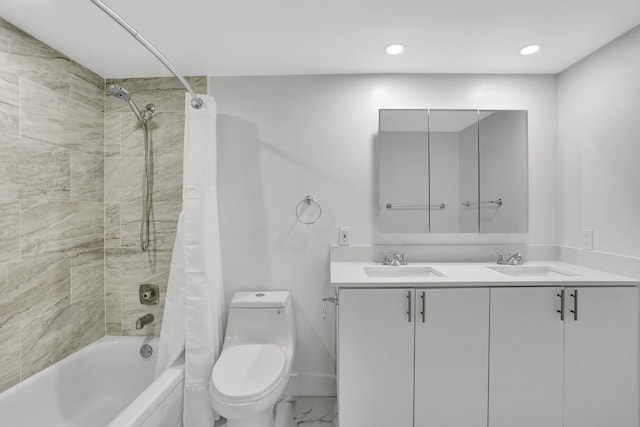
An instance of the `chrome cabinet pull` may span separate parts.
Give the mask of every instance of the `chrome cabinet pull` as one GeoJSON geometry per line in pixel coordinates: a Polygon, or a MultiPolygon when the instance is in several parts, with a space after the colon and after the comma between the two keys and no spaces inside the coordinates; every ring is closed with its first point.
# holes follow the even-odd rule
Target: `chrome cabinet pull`
{"type": "Polygon", "coordinates": [[[408,309],[407,313],[408,317],[408,322],[411,323],[412,319],[412,302],[411,291],[408,291],[407,295],[408,305],[408,309]]]}
{"type": "Polygon", "coordinates": [[[421,315],[422,317],[422,323],[425,323],[426,313],[426,293],[424,290],[421,295],[422,305],[421,315]]]}
{"type": "Polygon", "coordinates": [[[556,295],[561,298],[560,299],[560,309],[556,311],[561,314],[560,315],[561,321],[565,321],[565,308],[564,310],[565,304],[565,291],[566,290],[562,289],[559,294],[556,295]]]}
{"type": "Polygon", "coordinates": [[[574,299],[574,309],[569,311],[574,314],[574,321],[577,321],[578,319],[578,289],[574,289],[574,291],[571,295],[574,299]]]}

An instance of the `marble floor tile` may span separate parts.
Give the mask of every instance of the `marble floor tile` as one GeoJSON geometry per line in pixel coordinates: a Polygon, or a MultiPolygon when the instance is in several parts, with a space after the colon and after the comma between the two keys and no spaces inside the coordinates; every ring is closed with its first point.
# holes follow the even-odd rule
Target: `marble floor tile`
{"type": "Polygon", "coordinates": [[[295,427],[299,426],[312,427],[321,427],[334,426],[337,418],[336,397],[306,397],[296,397],[290,398],[293,404],[293,411],[291,423],[288,427],[295,427]]]}
{"type": "MultiPolygon", "coordinates": [[[[336,397],[311,397],[307,396],[303,397],[290,396],[286,396],[283,400],[291,403],[293,407],[290,420],[286,426],[276,425],[275,427],[337,427],[336,397]]],[[[222,418],[215,423],[214,427],[226,427],[226,420],[222,418]]]]}

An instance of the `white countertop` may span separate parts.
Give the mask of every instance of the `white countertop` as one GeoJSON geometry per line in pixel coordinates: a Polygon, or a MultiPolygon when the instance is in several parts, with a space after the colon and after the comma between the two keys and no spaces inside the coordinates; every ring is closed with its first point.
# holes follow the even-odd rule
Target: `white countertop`
{"type": "Polygon", "coordinates": [[[511,276],[486,267],[497,267],[496,263],[410,263],[405,266],[392,267],[372,262],[330,262],[330,273],[331,283],[337,287],[444,287],[495,286],[639,286],[640,281],[630,278],[562,262],[543,261],[539,262],[532,261],[516,266],[498,266],[499,268],[543,266],[555,269],[572,275],[553,274],[548,276],[511,276]],[[443,277],[434,276],[426,277],[371,277],[365,273],[365,267],[375,267],[379,269],[391,268],[400,269],[429,266],[444,275],[443,277]]]}

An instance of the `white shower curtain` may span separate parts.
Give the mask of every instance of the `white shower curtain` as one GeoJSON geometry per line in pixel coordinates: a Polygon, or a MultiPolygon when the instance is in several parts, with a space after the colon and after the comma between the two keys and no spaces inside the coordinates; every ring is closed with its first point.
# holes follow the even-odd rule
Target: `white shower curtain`
{"type": "Polygon", "coordinates": [[[208,386],[213,364],[219,355],[222,345],[224,321],[224,296],[222,280],[220,246],[217,208],[216,155],[216,102],[211,96],[199,95],[204,100],[204,107],[198,111],[190,106],[191,97],[186,93],[183,183],[183,205],[178,224],[178,229],[172,258],[156,368],[156,377],[185,353],[184,427],[212,427],[215,415],[209,403],[208,386]]]}

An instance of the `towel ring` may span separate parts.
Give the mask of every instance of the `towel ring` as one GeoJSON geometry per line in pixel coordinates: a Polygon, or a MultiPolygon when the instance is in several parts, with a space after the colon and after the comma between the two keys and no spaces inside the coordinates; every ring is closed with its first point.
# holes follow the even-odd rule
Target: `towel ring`
{"type": "Polygon", "coordinates": [[[304,224],[313,224],[317,222],[321,216],[322,212],[322,207],[314,197],[310,195],[306,195],[304,199],[297,204],[296,209],[296,216],[298,221],[304,224]]]}

